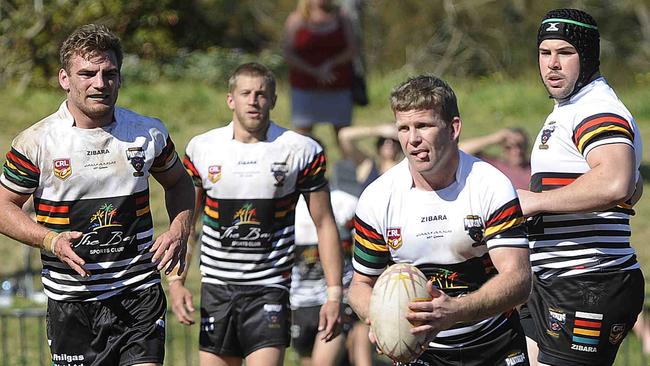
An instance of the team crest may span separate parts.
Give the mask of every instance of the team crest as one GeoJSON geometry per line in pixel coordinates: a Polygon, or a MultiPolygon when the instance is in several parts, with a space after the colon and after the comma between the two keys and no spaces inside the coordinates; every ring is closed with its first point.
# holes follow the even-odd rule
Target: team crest
{"type": "Polygon", "coordinates": [[[286,178],[287,172],[288,174],[287,163],[285,162],[274,162],[271,167],[271,171],[276,181],[275,186],[278,187],[282,187],[286,178]]]}
{"type": "Polygon", "coordinates": [[[623,338],[625,334],[626,326],[625,324],[616,324],[612,325],[609,337],[609,342],[614,345],[618,344],[623,338]]]}
{"type": "Polygon", "coordinates": [[[565,326],[567,317],[565,312],[555,309],[548,308],[548,325],[547,334],[548,334],[556,338],[559,337],[559,333],[565,326]]]}
{"type": "Polygon", "coordinates": [[[222,170],[221,165],[212,165],[214,166],[209,166],[208,171],[208,178],[212,183],[216,183],[221,177],[222,170]]]}
{"type": "Polygon", "coordinates": [[[265,312],[267,324],[268,328],[280,328],[281,324],[282,317],[281,316],[283,308],[282,304],[264,304],[263,308],[265,312]]]}
{"type": "Polygon", "coordinates": [[[62,180],[66,179],[72,174],[71,167],[71,163],[69,158],[65,158],[63,159],[55,159],[53,162],[53,172],[56,177],[62,180]]]}
{"type": "Polygon", "coordinates": [[[472,246],[478,246],[483,244],[483,221],[481,217],[476,215],[467,215],[464,220],[464,228],[467,232],[471,239],[475,242],[472,246]]]}
{"type": "Polygon", "coordinates": [[[397,249],[402,246],[401,229],[401,228],[397,227],[399,228],[389,228],[386,230],[387,244],[393,249],[397,249]]]}
{"type": "MultiPolygon", "coordinates": [[[[555,129],[555,126],[549,126],[549,127],[542,130],[542,134],[540,139],[541,141],[541,145],[539,145],[539,149],[540,149],[544,150],[549,148],[548,147],[547,143],[555,129]]],[[[549,124],[554,124],[554,122],[553,122],[549,124]]]]}
{"type": "Polygon", "coordinates": [[[132,175],[138,177],[145,175],[142,171],[144,167],[145,163],[145,153],[142,147],[131,147],[126,150],[127,161],[128,160],[136,171],[132,175]]]}

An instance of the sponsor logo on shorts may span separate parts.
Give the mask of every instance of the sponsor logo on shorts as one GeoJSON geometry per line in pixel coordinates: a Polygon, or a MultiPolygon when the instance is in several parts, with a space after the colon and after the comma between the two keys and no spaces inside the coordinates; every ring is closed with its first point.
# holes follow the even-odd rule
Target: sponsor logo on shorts
{"type": "Polygon", "coordinates": [[[559,310],[548,308],[548,328],[547,333],[552,336],[557,338],[559,336],[559,332],[565,327],[566,319],[566,313],[559,310]]]}
{"type": "Polygon", "coordinates": [[[522,352],[516,352],[518,353],[509,354],[505,360],[506,364],[506,366],[512,366],[520,364],[524,364],[526,360],[526,355],[522,352]]]}
{"type": "Polygon", "coordinates": [[[55,354],[52,354],[52,358],[53,366],[83,366],[84,363],[78,361],[84,361],[84,355],[82,354],[69,355],[64,353],[55,354]]]}
{"type": "Polygon", "coordinates": [[[281,314],[284,307],[280,304],[265,304],[263,308],[264,309],[267,322],[269,328],[281,328],[280,320],[281,322],[281,314]]]}
{"type": "Polygon", "coordinates": [[[626,324],[614,324],[611,328],[609,338],[609,342],[614,345],[620,343],[623,338],[625,334],[626,328],[626,324]]]}
{"type": "Polygon", "coordinates": [[[56,177],[62,180],[64,180],[71,176],[72,171],[71,168],[71,163],[69,158],[65,158],[61,159],[57,159],[53,160],[53,172],[56,177]]]}
{"type": "Polygon", "coordinates": [[[426,366],[431,366],[431,364],[426,361],[420,359],[416,359],[408,363],[396,362],[393,364],[396,366],[415,366],[419,365],[426,366]]]}
{"type": "Polygon", "coordinates": [[[397,227],[392,227],[394,228],[387,228],[386,233],[387,240],[387,244],[392,248],[394,249],[398,249],[402,244],[401,232],[401,228],[397,227]]]}
{"type": "Polygon", "coordinates": [[[126,150],[127,161],[128,160],[136,171],[133,172],[133,176],[138,177],[145,175],[142,171],[144,167],[145,163],[145,153],[142,147],[131,147],[126,150]]]}
{"type": "Polygon", "coordinates": [[[599,343],[599,339],[601,331],[603,315],[598,313],[592,313],[577,311],[575,313],[574,327],[572,333],[572,340],[571,349],[583,352],[591,352],[589,353],[597,352],[597,346],[599,343]]]}
{"type": "Polygon", "coordinates": [[[208,167],[208,179],[213,183],[215,183],[220,180],[222,172],[222,168],[221,165],[213,165],[208,167]]]}
{"type": "Polygon", "coordinates": [[[201,332],[206,332],[210,333],[214,332],[215,328],[215,318],[211,316],[212,317],[202,317],[201,320],[201,332]]]}
{"type": "Polygon", "coordinates": [[[290,330],[291,338],[293,338],[295,339],[300,337],[301,333],[301,326],[297,324],[293,324],[292,326],[291,324],[290,330]]]}
{"type": "Polygon", "coordinates": [[[484,228],[483,221],[481,217],[476,215],[467,215],[464,220],[464,228],[470,237],[475,242],[472,246],[476,247],[485,244],[483,241],[483,232],[484,228]]]}

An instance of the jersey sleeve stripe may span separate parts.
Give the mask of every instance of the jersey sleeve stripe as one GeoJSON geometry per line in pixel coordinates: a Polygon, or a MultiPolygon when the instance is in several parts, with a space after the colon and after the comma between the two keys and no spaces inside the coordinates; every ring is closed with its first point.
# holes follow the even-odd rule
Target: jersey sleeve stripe
{"type": "Polygon", "coordinates": [[[219,215],[218,211],[211,209],[207,204],[204,208],[204,211],[206,215],[213,219],[217,220],[219,219],[219,215]]]}
{"type": "Polygon", "coordinates": [[[599,137],[622,136],[630,140],[634,140],[634,133],[632,128],[628,121],[618,115],[612,114],[599,114],[589,117],[581,122],[574,131],[573,142],[580,152],[583,153],[587,145],[592,141],[600,139],[599,137]]]}
{"type": "Polygon", "coordinates": [[[354,239],[355,237],[355,242],[364,247],[374,251],[381,252],[387,252],[388,250],[385,244],[376,244],[369,241],[357,234],[355,234],[354,239]]]}
{"type": "Polygon", "coordinates": [[[382,269],[388,261],[388,256],[389,256],[388,252],[377,252],[373,253],[365,251],[361,246],[355,245],[354,252],[354,257],[365,265],[371,267],[378,267],[377,265],[378,263],[382,269]]]}
{"type": "Polygon", "coordinates": [[[523,216],[517,217],[510,220],[502,223],[498,225],[494,225],[486,228],[485,233],[485,237],[488,238],[492,237],[511,228],[517,227],[525,222],[525,220],[523,216]]]}
{"type": "Polygon", "coordinates": [[[488,227],[492,226],[497,223],[508,219],[514,216],[518,216],[522,215],[520,211],[521,211],[520,206],[519,208],[518,200],[513,200],[508,203],[500,208],[496,213],[492,215],[486,223],[487,228],[488,227]]]}
{"type": "Polygon", "coordinates": [[[22,187],[20,188],[35,189],[38,185],[38,179],[35,180],[27,176],[23,176],[16,173],[20,173],[20,171],[10,171],[6,164],[3,168],[3,175],[6,180],[16,185],[22,187]]]}
{"type": "Polygon", "coordinates": [[[357,216],[355,216],[354,221],[354,226],[356,233],[361,235],[368,240],[372,240],[376,243],[383,243],[383,239],[382,235],[378,233],[369,225],[364,222],[357,216]]]}
{"type": "Polygon", "coordinates": [[[326,167],[326,160],[324,154],[320,151],[314,158],[300,173],[297,184],[300,191],[312,191],[324,186],[327,182],[325,177],[326,167]]]}
{"type": "Polygon", "coordinates": [[[38,167],[32,163],[23,155],[19,153],[19,152],[12,148],[7,154],[7,160],[13,162],[15,165],[28,170],[36,174],[37,175],[41,173],[38,167]]]}
{"type": "Polygon", "coordinates": [[[192,162],[188,155],[185,155],[183,160],[183,164],[185,167],[193,182],[194,186],[198,187],[202,186],[200,174],[192,162]]]}
{"type": "Polygon", "coordinates": [[[167,136],[166,144],[159,155],[154,159],[152,166],[150,170],[154,172],[161,172],[166,170],[170,168],[175,162],[177,158],[177,155],[175,151],[175,146],[173,142],[169,136],[167,136]]]}

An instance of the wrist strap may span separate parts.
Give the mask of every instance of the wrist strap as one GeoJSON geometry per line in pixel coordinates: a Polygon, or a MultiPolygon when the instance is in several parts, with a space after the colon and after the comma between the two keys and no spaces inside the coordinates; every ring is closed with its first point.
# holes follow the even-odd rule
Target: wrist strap
{"type": "Polygon", "coordinates": [[[328,301],[341,302],[343,291],[342,286],[328,286],[327,289],[327,299],[328,301]]]}
{"type": "Polygon", "coordinates": [[[42,242],[42,248],[48,251],[53,252],[54,252],[53,248],[54,240],[59,234],[59,233],[53,231],[49,231],[44,238],[42,242]]]}

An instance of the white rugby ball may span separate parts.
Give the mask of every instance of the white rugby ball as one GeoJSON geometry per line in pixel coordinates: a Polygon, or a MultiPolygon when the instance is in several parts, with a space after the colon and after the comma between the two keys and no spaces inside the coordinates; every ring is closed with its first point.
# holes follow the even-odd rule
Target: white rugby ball
{"type": "Polygon", "coordinates": [[[418,268],[413,265],[405,263],[398,263],[389,267],[379,276],[372,290],[369,307],[369,317],[371,321],[371,329],[376,339],[376,344],[382,352],[395,361],[407,363],[417,358],[424,350],[426,346],[426,334],[414,335],[410,333],[410,329],[416,326],[406,319],[406,315],[411,311],[408,307],[408,302],[431,300],[431,296],[427,290],[427,278],[418,268]]]}

